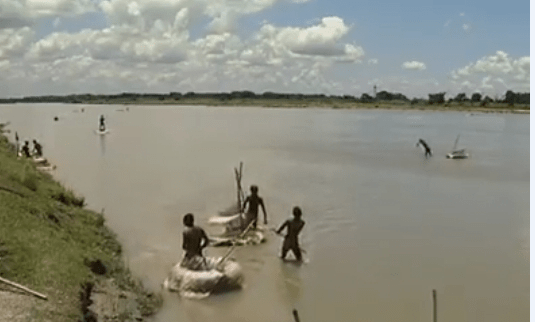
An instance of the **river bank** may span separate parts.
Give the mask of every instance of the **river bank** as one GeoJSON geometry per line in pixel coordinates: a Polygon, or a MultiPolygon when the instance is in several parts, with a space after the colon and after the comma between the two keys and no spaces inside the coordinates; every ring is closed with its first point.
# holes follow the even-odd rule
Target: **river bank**
{"type": "Polygon", "coordinates": [[[3,126],[0,126],[0,277],[18,283],[47,296],[47,300],[42,300],[5,283],[0,283],[0,321],[142,321],[156,312],[162,303],[161,295],[148,292],[125,266],[120,245],[115,234],[105,224],[105,215],[86,209],[84,199],[54,180],[50,174],[38,170],[30,160],[16,159],[15,148],[2,133],[3,126]]]}
{"type": "Polygon", "coordinates": [[[364,103],[349,100],[337,99],[298,100],[292,99],[235,99],[223,100],[196,98],[190,99],[186,98],[182,98],[178,100],[166,97],[162,99],[149,98],[139,99],[131,99],[117,98],[113,99],[80,101],[75,103],[84,104],[135,105],[164,105],[168,106],[173,105],[188,105],[214,107],[249,107],[272,108],[315,108],[338,109],[375,109],[392,110],[425,111],[445,111],[491,113],[516,113],[529,114],[530,106],[525,104],[512,106],[505,103],[490,103],[483,105],[480,103],[459,103],[455,102],[440,104],[430,104],[422,102],[414,104],[403,101],[381,101],[364,103]]]}

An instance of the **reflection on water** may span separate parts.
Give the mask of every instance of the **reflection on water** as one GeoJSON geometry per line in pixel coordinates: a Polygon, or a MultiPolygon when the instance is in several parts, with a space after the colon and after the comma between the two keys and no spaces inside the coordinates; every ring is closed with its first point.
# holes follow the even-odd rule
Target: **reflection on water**
{"type": "MultiPolygon", "coordinates": [[[[58,166],[55,176],[82,194],[93,209],[106,209],[107,222],[118,234],[128,257],[130,268],[156,291],[172,266],[181,256],[182,215],[194,212],[198,224],[205,226],[208,219],[235,201],[234,174],[232,170],[240,161],[244,162],[244,188],[257,183],[266,205],[270,227],[278,225],[291,216],[292,206],[301,206],[306,223],[301,240],[310,262],[300,267],[279,261],[281,238],[269,234],[267,243],[254,247],[239,247],[233,255],[244,268],[245,285],[242,291],[196,301],[181,299],[174,294],[165,294],[164,308],[155,318],[156,322],[179,321],[292,321],[292,308],[297,308],[302,321],[428,321],[432,315],[431,290],[437,289],[440,321],[526,321],[529,313],[529,117],[521,115],[468,116],[462,113],[345,110],[176,107],[131,107],[128,113],[117,112],[114,106],[83,106],[85,113],[71,113],[72,105],[33,104],[2,105],[0,119],[13,122],[9,127],[23,137],[36,137],[43,143],[45,156],[58,166]],[[458,134],[471,156],[467,161],[445,159],[458,134]],[[114,126],[113,135],[95,138],[93,132],[100,113],[114,126]],[[426,160],[416,144],[420,137],[432,147],[434,156],[426,160]],[[61,115],[60,121],[54,122],[54,115],[61,115]]],[[[227,251],[222,248],[207,248],[206,256],[220,256],[227,251]]]]}
{"type": "Polygon", "coordinates": [[[100,139],[100,143],[101,155],[104,156],[106,151],[106,136],[104,135],[99,135],[100,139]]]}

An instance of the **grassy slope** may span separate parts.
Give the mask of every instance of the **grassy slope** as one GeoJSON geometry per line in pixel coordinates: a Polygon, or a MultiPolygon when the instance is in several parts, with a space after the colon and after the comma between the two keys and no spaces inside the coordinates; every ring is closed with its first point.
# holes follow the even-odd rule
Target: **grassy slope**
{"type": "Polygon", "coordinates": [[[80,207],[84,199],[76,197],[71,191],[67,191],[48,174],[39,172],[29,160],[16,160],[13,148],[4,136],[0,136],[0,276],[31,288],[48,296],[49,301],[41,301],[32,314],[37,321],[75,321],[81,319],[80,296],[81,285],[87,282],[95,282],[99,279],[113,277],[122,289],[131,290],[140,295],[140,301],[143,315],[149,315],[159,304],[159,299],[144,292],[139,284],[134,282],[122,264],[120,244],[116,241],[115,236],[104,224],[104,216],[80,207]],[[105,277],[100,277],[92,273],[85,262],[99,259],[106,265],[108,272],[105,277]]]}

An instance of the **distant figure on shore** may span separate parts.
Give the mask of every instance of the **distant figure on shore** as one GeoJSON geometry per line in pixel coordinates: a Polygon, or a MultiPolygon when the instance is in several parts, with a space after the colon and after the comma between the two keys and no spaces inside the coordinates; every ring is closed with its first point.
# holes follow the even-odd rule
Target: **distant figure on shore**
{"type": "Polygon", "coordinates": [[[29,144],[29,142],[30,141],[26,140],[21,150],[22,155],[28,158],[32,157],[31,156],[29,144]]]}
{"type": "Polygon", "coordinates": [[[255,230],[257,227],[258,211],[258,207],[261,206],[264,216],[264,224],[267,225],[267,214],[265,208],[264,203],[262,198],[258,196],[258,188],[255,184],[250,187],[251,195],[245,199],[242,209],[242,213],[248,204],[249,206],[246,215],[245,225],[244,229],[249,226],[250,223],[254,221],[252,225],[255,230]]]}
{"type": "Polygon", "coordinates": [[[33,142],[33,146],[34,146],[32,153],[33,151],[37,157],[42,157],[43,153],[42,152],[42,147],[34,138],[33,142]]]}
{"type": "Polygon", "coordinates": [[[106,130],[105,121],[104,115],[102,115],[100,116],[99,131],[104,132],[106,130]]]}
{"type": "Polygon", "coordinates": [[[284,228],[287,228],[287,232],[284,238],[282,249],[281,258],[284,260],[286,257],[288,251],[291,250],[298,261],[302,261],[301,249],[299,245],[298,236],[305,224],[305,222],[301,219],[302,213],[301,209],[298,207],[293,207],[293,219],[287,219],[275,233],[280,234],[284,228]]]}
{"type": "Polygon", "coordinates": [[[182,248],[185,252],[184,257],[181,264],[182,266],[192,270],[203,270],[206,263],[202,251],[209,244],[209,240],[204,230],[200,227],[194,226],[194,218],[193,214],[189,213],[184,216],[183,221],[185,228],[183,232],[183,241],[182,248]]]}
{"type": "Polygon", "coordinates": [[[423,139],[419,139],[418,143],[416,144],[417,148],[420,144],[425,150],[425,157],[428,158],[428,156],[432,156],[432,152],[431,149],[423,139]]]}

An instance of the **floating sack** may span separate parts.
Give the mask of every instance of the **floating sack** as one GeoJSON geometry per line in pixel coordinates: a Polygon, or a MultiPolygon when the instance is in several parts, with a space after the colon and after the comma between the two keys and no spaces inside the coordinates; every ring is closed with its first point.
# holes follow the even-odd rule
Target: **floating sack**
{"type": "Polygon", "coordinates": [[[190,260],[182,261],[174,266],[163,285],[166,289],[184,294],[197,294],[204,295],[215,294],[241,288],[243,280],[243,274],[240,265],[236,262],[232,260],[227,260],[221,265],[219,270],[215,269],[220,258],[211,258],[209,257],[203,258],[199,256],[190,260]]]}
{"type": "Polygon", "coordinates": [[[249,232],[243,236],[238,238],[234,237],[210,237],[210,246],[217,247],[224,247],[236,245],[242,246],[245,245],[257,245],[265,242],[266,239],[263,233],[259,231],[253,231],[249,232]]]}

